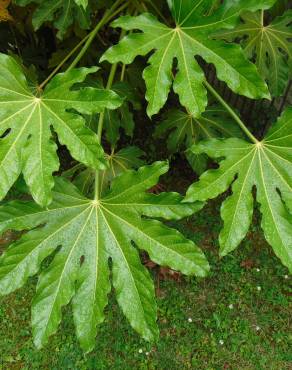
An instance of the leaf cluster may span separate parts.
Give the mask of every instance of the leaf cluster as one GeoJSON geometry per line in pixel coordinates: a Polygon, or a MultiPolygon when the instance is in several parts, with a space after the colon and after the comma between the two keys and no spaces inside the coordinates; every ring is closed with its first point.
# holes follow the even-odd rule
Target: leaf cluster
{"type": "Polygon", "coordinates": [[[42,68],[24,55],[17,42],[18,33],[27,33],[27,25],[11,24],[17,31],[7,44],[5,53],[0,54],[0,233],[12,230],[21,232],[21,236],[0,255],[0,294],[7,294],[23,286],[30,277],[37,275],[38,281],[32,305],[32,322],[34,341],[37,347],[42,347],[59,327],[64,306],[71,304],[77,337],[83,350],[88,352],[94,349],[98,323],[103,323],[109,294],[113,286],[117,301],[132,327],[147,341],[158,340],[157,314],[154,283],[140,255],[149,257],[154,263],[190,276],[205,277],[210,269],[206,256],[198,246],[166,222],[191,217],[202,209],[207,201],[227,192],[221,206],[223,226],[219,236],[221,257],[239,247],[251,226],[254,209],[258,203],[264,236],[282,263],[292,272],[292,110],[289,106],[268,129],[262,140],[242,119],[239,112],[226,102],[217,86],[208,80],[208,68],[211,64],[215,69],[216,78],[240,98],[245,97],[255,100],[269,99],[283,95],[291,72],[291,10],[278,13],[275,0],[212,1],[208,0],[128,1],[52,0],[15,0],[10,8],[5,2],[0,14],[0,20],[11,21],[22,7],[32,7],[30,22],[34,30],[31,37],[41,49],[41,31],[51,30],[54,47],[46,52],[47,58],[42,68]],[[183,154],[200,178],[189,186],[185,196],[175,192],[161,192],[161,177],[167,175],[174,153],[183,154]],[[149,135],[155,156],[163,150],[170,158],[150,163],[149,135]],[[9,197],[15,188],[23,195],[9,201],[9,197]]]}

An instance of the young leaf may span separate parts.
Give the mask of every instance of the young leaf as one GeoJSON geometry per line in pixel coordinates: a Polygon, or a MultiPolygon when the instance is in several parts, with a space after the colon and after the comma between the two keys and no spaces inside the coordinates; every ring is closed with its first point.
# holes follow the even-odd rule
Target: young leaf
{"type": "MultiPolygon", "coordinates": [[[[241,131],[238,126],[230,117],[225,110],[215,105],[210,107],[198,118],[195,117],[187,112],[176,109],[167,112],[166,117],[167,117],[161,124],[157,126],[154,135],[156,137],[163,137],[166,133],[170,131],[167,140],[167,147],[171,153],[190,148],[193,144],[198,142],[203,139],[218,137],[233,137],[231,136],[241,137],[242,135],[241,131]]],[[[191,151],[187,149],[186,154],[188,162],[196,173],[200,174],[206,170],[207,164],[207,156],[204,154],[195,154],[191,151]]]]}
{"type": "Polygon", "coordinates": [[[135,126],[133,114],[130,108],[130,104],[136,109],[140,108],[138,99],[134,94],[134,89],[128,84],[124,82],[121,82],[113,84],[112,89],[114,91],[124,100],[123,104],[118,109],[114,111],[110,110],[105,110],[104,124],[104,128],[106,137],[110,144],[115,147],[117,143],[120,138],[120,129],[122,128],[127,136],[132,137],[135,126]]]}
{"type": "Polygon", "coordinates": [[[175,109],[168,111],[165,115],[165,120],[155,128],[154,136],[159,138],[165,136],[167,132],[170,132],[167,139],[167,147],[171,153],[175,152],[181,149],[189,148],[193,144],[201,140],[216,137],[224,137],[241,136],[241,131],[235,123],[226,112],[225,110],[215,105],[208,108],[201,116],[197,118],[185,111],[175,109]]]}
{"type": "Polygon", "coordinates": [[[47,1],[39,0],[13,0],[16,4],[21,6],[25,6],[33,2],[38,4],[38,6],[34,12],[32,20],[33,25],[35,30],[39,29],[44,22],[52,21],[54,26],[58,29],[57,36],[62,40],[68,28],[68,27],[72,25],[74,20],[76,20],[81,28],[86,29],[90,28],[90,17],[88,12],[86,12],[86,9],[88,1],[84,0],[45,0],[47,1]]]}
{"type": "MultiPolygon", "coordinates": [[[[124,172],[129,169],[135,169],[140,167],[146,163],[140,158],[145,154],[139,147],[132,146],[121,149],[117,152],[113,152],[109,155],[105,155],[108,162],[108,168],[102,171],[99,177],[100,181],[99,188],[102,196],[106,190],[107,191],[112,180],[124,172]]],[[[74,183],[81,192],[86,195],[90,194],[90,191],[93,190],[93,186],[95,178],[95,173],[91,168],[86,168],[78,174],[74,180],[74,183]]]]}
{"type": "MultiPolygon", "coordinates": [[[[140,102],[135,94],[136,92],[131,85],[125,82],[118,82],[114,83],[111,89],[118,94],[123,101],[122,105],[118,109],[114,110],[105,110],[104,115],[103,127],[105,132],[105,136],[108,142],[110,143],[112,148],[115,148],[117,143],[120,138],[121,128],[127,136],[132,137],[134,132],[135,124],[133,115],[131,107],[136,110],[140,109],[140,102]]],[[[94,116],[90,116],[87,121],[88,125],[92,130],[96,131],[98,126],[99,114],[94,116]]],[[[91,86],[105,89],[102,84],[98,81],[90,81],[91,86]]]]}
{"type": "Polygon", "coordinates": [[[223,140],[213,139],[194,145],[191,150],[195,153],[205,153],[212,158],[221,159],[219,168],[205,172],[200,178],[199,182],[194,183],[188,190],[185,202],[202,201],[214,198],[228,189],[232,183],[232,194],[223,203],[221,209],[221,216],[224,222],[224,226],[220,234],[220,254],[223,256],[236,248],[246,235],[251,222],[253,211],[253,199],[252,190],[256,186],[256,198],[259,204],[262,215],[262,226],[266,239],[273,248],[276,255],[281,259],[282,263],[292,271],[292,152],[292,109],[290,108],[283,113],[274,126],[272,126],[264,140],[256,144],[252,144],[242,140],[233,138],[223,140]]]}
{"type": "Polygon", "coordinates": [[[59,162],[56,152],[56,145],[52,139],[51,126],[55,130],[61,143],[67,146],[73,157],[77,160],[92,168],[105,168],[106,164],[102,148],[99,144],[97,137],[91,130],[86,127],[83,117],[75,112],[90,114],[98,112],[105,108],[113,109],[121,105],[121,100],[114,92],[91,88],[71,89],[74,85],[84,81],[87,75],[96,71],[97,67],[76,69],[64,74],[56,75],[47,86],[42,94],[34,94],[31,90],[21,68],[12,57],[0,54],[0,156],[0,198],[2,199],[22,172],[36,202],[44,206],[50,203],[53,184],[52,172],[58,170],[59,162]]]}
{"type": "Polygon", "coordinates": [[[168,165],[164,162],[157,162],[151,166],[140,168],[138,172],[129,170],[114,180],[109,194],[97,200],[85,199],[73,185],[60,179],[56,183],[53,202],[45,211],[32,203],[14,202],[0,208],[0,227],[3,231],[8,228],[18,230],[34,228],[5,251],[0,260],[0,294],[7,294],[22,286],[28,277],[37,273],[43,260],[55,251],[55,256],[47,269],[40,274],[32,309],[32,323],[35,344],[40,347],[46,343],[49,336],[55,332],[61,320],[62,307],[72,301],[74,319],[78,338],[84,351],[91,351],[95,345],[96,327],[104,318],[104,312],[110,287],[108,258],[112,260],[112,278],[118,303],[134,329],[146,339],[151,341],[157,339],[158,331],[156,320],[156,306],[154,294],[154,287],[147,269],[141,264],[138,251],[133,243],[139,248],[146,251],[154,262],[178,270],[187,275],[205,276],[209,268],[208,263],[200,249],[192,242],[186,239],[177,231],[152,218],[180,219],[201,208],[201,203],[183,204],[181,195],[174,193],[151,194],[146,191],[157,183],[159,176],[168,171],[168,165]],[[39,224],[44,226],[36,228],[39,224]]]}
{"type": "Polygon", "coordinates": [[[292,10],[288,10],[282,16],[275,18],[268,26],[264,25],[264,21],[263,12],[255,12],[257,13],[246,12],[241,15],[243,23],[232,30],[228,30],[220,32],[215,36],[231,41],[241,37],[241,43],[246,56],[250,59],[254,59],[259,71],[268,84],[270,91],[273,96],[278,96],[282,95],[289,79],[289,74],[290,70],[289,65],[292,61],[292,27],[291,22],[292,14],[292,10]]]}
{"type": "Polygon", "coordinates": [[[145,55],[155,49],[149,60],[149,65],[144,71],[143,76],[147,86],[146,98],[148,102],[147,115],[151,116],[159,112],[165,103],[172,84],[174,90],[178,95],[181,103],[193,115],[197,117],[204,111],[207,104],[207,95],[203,83],[205,79],[203,71],[194,56],[200,56],[207,62],[215,65],[219,79],[225,81],[231,90],[251,98],[269,98],[267,86],[258,74],[255,66],[246,59],[239,45],[226,43],[220,40],[215,40],[210,37],[216,29],[232,28],[239,19],[239,14],[244,10],[255,10],[271,6],[271,1],[252,1],[240,0],[235,2],[227,1],[210,16],[203,16],[198,6],[201,2],[176,0],[171,2],[173,6],[173,13],[176,24],[176,28],[171,28],[159,22],[153,15],[145,13],[136,17],[124,16],[112,22],[112,27],[120,27],[126,30],[138,30],[143,32],[132,32],[116,45],[107,50],[101,59],[112,63],[121,62],[128,64],[132,62],[137,55],[145,55]],[[173,77],[173,59],[177,60],[177,72],[173,77]],[[182,19],[182,14],[188,14],[182,19]]]}

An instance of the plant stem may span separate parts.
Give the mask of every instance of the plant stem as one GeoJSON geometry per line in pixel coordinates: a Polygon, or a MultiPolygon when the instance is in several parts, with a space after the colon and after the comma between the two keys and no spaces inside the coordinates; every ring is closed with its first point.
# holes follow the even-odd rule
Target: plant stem
{"type": "Polygon", "coordinates": [[[146,0],[146,2],[150,4],[150,6],[154,9],[158,16],[163,20],[166,25],[169,25],[169,23],[165,16],[162,13],[152,0],[146,0]]]}
{"type": "Polygon", "coordinates": [[[44,87],[61,68],[82,45],[86,42],[84,47],[73,62],[69,67],[68,70],[73,69],[80,60],[90,45],[96,35],[102,26],[103,26],[113,18],[121,11],[128,6],[128,3],[123,4],[118,10],[117,7],[125,0],[118,0],[112,7],[112,8],[105,12],[104,16],[94,29],[83,38],[66,56],[43,82],[38,86],[38,90],[42,90],[44,87]]]}
{"type": "MultiPolygon", "coordinates": [[[[98,125],[98,130],[97,134],[98,138],[98,142],[101,143],[103,127],[105,114],[105,110],[104,110],[100,113],[98,125]]],[[[106,87],[106,89],[110,89],[112,86],[117,68],[118,64],[116,63],[111,66],[111,68],[110,73],[108,79],[106,87]]],[[[95,194],[94,199],[97,200],[99,196],[99,172],[98,169],[95,173],[95,194]]]]}
{"type": "Polygon", "coordinates": [[[259,142],[256,137],[252,134],[240,118],[232,108],[218,93],[206,80],[204,83],[206,87],[209,91],[216,99],[225,109],[233,118],[244,132],[249,138],[252,142],[256,144],[259,142]]]}
{"type": "Polygon", "coordinates": [[[91,31],[90,35],[85,44],[77,56],[71,64],[68,69],[68,71],[75,67],[79,62],[89,47],[96,36],[98,32],[105,24],[128,6],[128,1],[116,10],[117,6],[124,0],[118,0],[112,7],[112,8],[107,11],[104,16],[96,26],[92,32],[91,31]]]}
{"type": "MultiPolygon", "coordinates": [[[[69,70],[75,67],[83,56],[91,44],[99,30],[105,24],[128,6],[128,2],[119,7],[115,12],[111,13],[111,10],[108,11],[103,18],[97,25],[93,31],[91,33],[86,43],[68,69],[69,70]]],[[[116,9],[116,6],[111,7],[116,9]]],[[[119,0],[118,3],[122,1],[123,0],[119,0]]],[[[116,5],[117,3],[113,4],[116,5]]]]}
{"type": "Polygon", "coordinates": [[[124,81],[126,70],[126,64],[123,64],[122,67],[120,79],[121,82],[124,81]]]}
{"type": "Polygon", "coordinates": [[[42,90],[43,88],[51,79],[60,69],[66,62],[82,45],[89,37],[90,35],[90,33],[89,33],[69,52],[66,56],[56,67],[51,73],[38,87],[39,90],[42,90]]]}

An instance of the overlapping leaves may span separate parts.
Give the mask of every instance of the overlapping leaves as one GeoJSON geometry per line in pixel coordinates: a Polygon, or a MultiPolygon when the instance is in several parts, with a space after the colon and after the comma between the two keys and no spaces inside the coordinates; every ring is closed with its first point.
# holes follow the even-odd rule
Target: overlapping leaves
{"type": "Polygon", "coordinates": [[[92,168],[105,168],[106,164],[103,151],[95,134],[85,126],[84,118],[76,112],[84,114],[91,114],[99,112],[105,108],[112,109],[118,107],[121,103],[119,96],[113,92],[87,87],[76,89],[74,85],[83,82],[87,75],[96,71],[96,67],[72,70],[67,73],[55,76],[47,86],[42,94],[33,93],[20,67],[13,58],[6,55],[0,54],[0,156],[0,198],[2,199],[22,172],[34,198],[40,205],[47,205],[51,200],[51,190],[53,186],[53,180],[52,173],[58,169],[59,161],[56,151],[56,145],[52,138],[51,126],[57,134],[59,141],[67,147],[75,159],[92,168]]]}
{"type": "Polygon", "coordinates": [[[248,58],[254,59],[259,71],[263,77],[268,83],[270,91],[273,96],[280,96],[283,92],[289,79],[290,69],[292,61],[292,26],[291,22],[292,16],[292,11],[288,10],[281,16],[276,18],[268,25],[264,25],[264,16],[263,12],[246,12],[241,15],[243,23],[232,30],[227,30],[221,32],[216,36],[231,41],[240,38],[244,51],[248,58]]]}
{"type": "MultiPolygon", "coordinates": [[[[145,154],[140,148],[133,146],[129,146],[131,147],[126,147],[116,152],[114,151],[110,154],[106,154],[106,159],[108,163],[108,168],[100,172],[99,179],[99,185],[100,195],[103,195],[108,189],[112,180],[124,172],[129,169],[136,169],[140,167],[146,163],[140,158],[145,154]]],[[[78,165],[67,171],[63,174],[69,179],[73,179],[73,182],[81,192],[85,195],[89,195],[93,193],[94,187],[95,175],[95,171],[89,168],[84,168],[84,165],[78,163],[78,165]]]]}
{"type": "Polygon", "coordinates": [[[240,136],[241,134],[240,130],[224,109],[223,109],[215,105],[209,107],[201,116],[197,118],[190,114],[184,111],[176,109],[171,110],[166,113],[164,121],[155,128],[155,137],[161,137],[169,133],[167,140],[167,145],[170,152],[174,152],[182,149],[189,148],[192,144],[196,143],[200,140],[210,138],[223,136],[224,137],[240,136]]]}
{"type": "Polygon", "coordinates": [[[275,2],[270,0],[254,1],[249,0],[231,1],[226,1],[214,12],[210,15],[206,15],[206,8],[210,7],[210,1],[192,1],[174,0],[169,2],[177,27],[171,28],[160,22],[153,16],[146,13],[136,17],[124,16],[114,21],[112,25],[127,30],[138,30],[143,32],[132,32],[116,45],[106,51],[101,60],[106,60],[112,63],[121,61],[126,64],[131,63],[137,55],[145,55],[155,50],[149,59],[149,65],[144,71],[143,76],[147,86],[146,98],[148,102],[148,115],[151,116],[159,111],[166,101],[172,84],[174,90],[178,95],[181,103],[193,115],[197,117],[204,111],[207,104],[206,90],[203,84],[205,79],[204,73],[194,56],[200,56],[207,62],[215,65],[218,78],[226,82],[230,89],[237,93],[252,98],[261,98],[269,96],[267,87],[259,75],[255,66],[246,59],[239,45],[225,43],[220,40],[215,40],[210,37],[216,30],[233,28],[239,20],[240,13],[245,10],[253,11],[271,6],[275,2]],[[174,60],[177,61],[176,72],[173,76],[174,60]]]}
{"type": "Polygon", "coordinates": [[[137,247],[146,251],[154,262],[180,271],[188,275],[204,276],[208,270],[208,264],[202,252],[194,243],[186,239],[177,231],[169,228],[152,218],[177,219],[190,215],[201,207],[201,203],[183,204],[181,195],[174,193],[152,194],[146,191],[156,184],[160,175],[164,174],[169,168],[165,162],[158,162],[150,166],[141,168],[137,171],[128,171],[114,180],[108,194],[99,199],[93,200],[83,197],[72,184],[60,179],[56,181],[53,203],[44,211],[34,203],[14,201],[0,208],[0,232],[10,229],[19,230],[31,230],[5,251],[0,260],[0,294],[7,294],[22,286],[30,276],[35,275],[40,269],[41,262],[54,253],[50,266],[41,272],[32,309],[32,321],[35,344],[40,347],[46,343],[49,336],[55,332],[61,320],[62,307],[72,301],[74,319],[78,338],[84,351],[90,351],[95,344],[96,326],[104,320],[104,309],[107,304],[107,296],[110,290],[110,274],[108,260],[112,260],[112,282],[118,302],[133,328],[148,340],[154,340],[158,334],[156,319],[156,306],[154,294],[154,287],[147,269],[141,264],[137,247]]]}
{"type": "Polygon", "coordinates": [[[220,255],[225,255],[236,248],[245,236],[249,228],[252,218],[254,203],[253,194],[253,188],[256,187],[256,199],[259,204],[262,217],[261,225],[267,240],[273,248],[275,253],[292,272],[292,109],[288,108],[271,128],[263,141],[254,144],[238,139],[232,138],[224,140],[212,139],[193,146],[191,150],[195,153],[205,153],[212,158],[221,159],[219,168],[205,172],[200,178],[200,180],[192,185],[187,192],[186,201],[203,201],[214,198],[232,186],[232,193],[223,203],[221,209],[221,216],[224,222],[224,226],[220,234],[220,255]]]}
{"type": "Polygon", "coordinates": [[[25,6],[31,3],[37,3],[38,5],[36,9],[33,14],[32,22],[35,30],[39,29],[41,25],[45,22],[52,21],[54,26],[58,31],[57,36],[61,39],[63,38],[68,28],[68,27],[72,25],[74,21],[77,21],[80,27],[87,30],[90,26],[90,14],[87,9],[88,1],[86,0],[45,0],[13,0],[16,4],[21,6],[25,6]]]}
{"type": "MultiPolygon", "coordinates": [[[[242,135],[241,131],[238,126],[230,117],[225,110],[215,105],[208,108],[201,116],[197,118],[190,114],[184,111],[176,109],[168,111],[165,115],[166,119],[156,127],[154,136],[160,138],[166,136],[168,133],[167,142],[168,150],[172,153],[190,148],[194,144],[203,139],[222,137],[241,137],[242,135]]],[[[192,151],[186,150],[186,156],[195,173],[201,174],[206,169],[207,163],[207,156],[203,154],[196,155],[192,151]]]]}
{"type": "Polygon", "coordinates": [[[105,135],[107,140],[111,145],[114,149],[120,137],[121,128],[127,136],[132,137],[135,126],[133,114],[131,109],[132,107],[137,110],[140,108],[140,103],[137,98],[135,89],[133,89],[131,85],[125,82],[120,82],[113,84],[112,89],[114,91],[123,99],[123,103],[118,109],[114,110],[106,110],[104,118],[104,125],[105,135]]]}

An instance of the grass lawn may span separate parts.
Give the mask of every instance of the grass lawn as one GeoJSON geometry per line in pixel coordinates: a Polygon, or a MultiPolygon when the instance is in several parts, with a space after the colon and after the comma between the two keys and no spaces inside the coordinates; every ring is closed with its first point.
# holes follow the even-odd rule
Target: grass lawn
{"type": "MultiPolygon", "coordinates": [[[[70,307],[65,308],[63,321],[57,334],[51,338],[49,345],[41,351],[35,349],[31,339],[30,316],[30,303],[34,292],[36,279],[32,279],[26,287],[7,297],[1,299],[0,314],[0,369],[81,369],[160,369],[273,369],[277,370],[292,369],[292,330],[291,314],[292,278],[287,276],[287,271],[273,254],[256,227],[239,249],[232,254],[220,260],[218,256],[218,235],[220,224],[218,207],[216,203],[211,203],[203,211],[189,219],[172,225],[200,244],[207,254],[212,267],[209,277],[203,280],[182,277],[180,281],[162,280],[159,285],[158,307],[159,323],[161,334],[159,342],[151,345],[140,339],[130,327],[117,306],[113,296],[111,296],[105,323],[99,327],[95,350],[87,356],[83,355],[76,341],[70,307]]],[[[157,274],[153,273],[157,285],[157,274]]]]}

